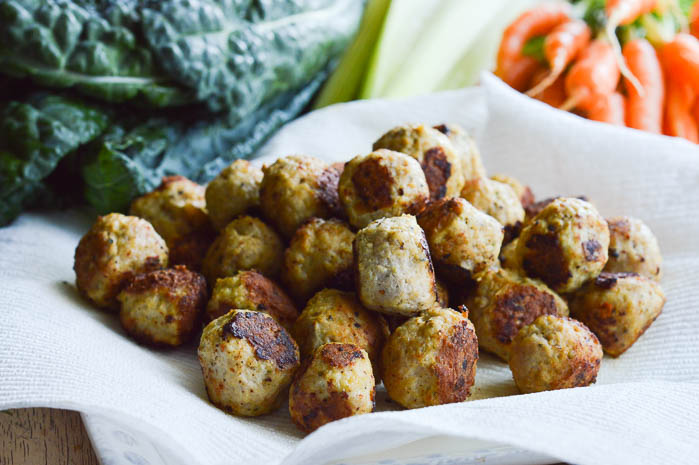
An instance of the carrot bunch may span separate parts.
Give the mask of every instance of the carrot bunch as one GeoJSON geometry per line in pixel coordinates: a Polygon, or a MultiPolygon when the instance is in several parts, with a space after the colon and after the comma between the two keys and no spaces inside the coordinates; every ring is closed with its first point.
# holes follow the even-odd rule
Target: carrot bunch
{"type": "Polygon", "coordinates": [[[661,134],[682,137],[699,144],[699,0],[695,2],[688,17],[680,13],[676,0],[610,0],[604,1],[578,0],[575,5],[562,2],[543,3],[523,13],[505,30],[498,54],[495,73],[513,88],[556,107],[595,120],[661,134]],[[668,35],[666,26],[659,35],[648,29],[659,21],[672,25],[668,35]],[[602,17],[602,21],[589,19],[602,17]]]}

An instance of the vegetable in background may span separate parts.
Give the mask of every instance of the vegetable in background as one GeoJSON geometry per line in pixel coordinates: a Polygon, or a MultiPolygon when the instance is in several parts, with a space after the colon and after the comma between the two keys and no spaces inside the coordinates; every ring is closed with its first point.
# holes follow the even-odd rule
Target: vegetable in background
{"type": "Polygon", "coordinates": [[[0,84],[6,84],[0,92],[0,225],[9,223],[23,208],[59,204],[71,200],[85,200],[101,213],[126,209],[131,199],[157,186],[162,176],[180,174],[205,183],[234,159],[250,156],[276,129],[302,111],[333,68],[358,26],[364,4],[363,0],[278,0],[271,2],[241,0],[0,0],[0,74],[0,84]]]}

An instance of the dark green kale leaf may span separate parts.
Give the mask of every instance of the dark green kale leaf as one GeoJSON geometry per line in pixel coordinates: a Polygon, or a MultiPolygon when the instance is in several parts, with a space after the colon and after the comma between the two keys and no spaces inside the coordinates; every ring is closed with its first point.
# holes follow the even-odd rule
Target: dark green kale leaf
{"type": "Polygon", "coordinates": [[[129,122],[121,126],[115,126],[101,138],[88,146],[84,151],[90,154],[82,161],[82,173],[85,186],[85,199],[100,213],[126,210],[132,199],[153,189],[160,183],[162,177],[179,174],[202,183],[209,181],[222,169],[236,159],[249,157],[274,131],[297,115],[309,102],[327,76],[328,72],[322,71],[304,89],[285,92],[261,107],[240,122],[236,116],[201,117],[195,109],[190,117],[156,117],[140,124],[129,122]]]}
{"type": "Polygon", "coordinates": [[[55,95],[43,94],[35,94],[24,102],[11,101],[2,107],[0,113],[0,225],[5,225],[15,218],[27,204],[31,203],[44,189],[42,182],[54,169],[62,158],[83,144],[99,136],[109,124],[110,117],[104,110],[75,100],[55,95]]]}
{"type": "Polygon", "coordinates": [[[179,105],[193,100],[193,92],[178,85],[158,68],[149,49],[140,38],[140,3],[133,0],[92,1],[48,0],[0,0],[0,64],[2,72],[17,77],[28,77],[38,84],[51,87],[73,88],[86,95],[108,101],[119,102],[141,97],[154,106],[179,105]]]}
{"type": "Polygon", "coordinates": [[[170,0],[148,4],[142,13],[143,29],[148,43],[164,69],[182,84],[195,90],[198,101],[206,102],[212,111],[230,110],[232,118],[241,119],[272,98],[289,90],[300,88],[342,52],[356,30],[362,13],[364,2],[360,0],[287,0],[275,2],[234,2],[238,8],[233,8],[228,0],[170,0]]]}

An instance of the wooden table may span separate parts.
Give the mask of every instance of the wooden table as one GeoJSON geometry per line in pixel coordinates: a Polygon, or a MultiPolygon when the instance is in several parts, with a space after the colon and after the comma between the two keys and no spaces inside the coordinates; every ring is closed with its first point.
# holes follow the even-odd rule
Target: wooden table
{"type": "Polygon", "coordinates": [[[40,408],[0,411],[0,465],[99,465],[78,412],[72,411],[40,408]]]}

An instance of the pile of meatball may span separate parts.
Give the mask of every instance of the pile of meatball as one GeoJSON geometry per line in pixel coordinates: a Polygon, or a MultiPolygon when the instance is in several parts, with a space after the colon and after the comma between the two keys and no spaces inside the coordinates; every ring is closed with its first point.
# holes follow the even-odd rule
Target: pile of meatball
{"type": "Polygon", "coordinates": [[[328,164],[311,156],[290,155],[260,169],[243,160],[233,162],[205,187],[179,176],[164,178],[161,187],[133,201],[129,217],[116,212],[99,218],[78,245],[74,258],[78,289],[93,305],[118,312],[124,330],[140,344],[175,347],[200,334],[198,357],[210,402],[234,415],[257,416],[276,410],[287,398],[291,419],[303,432],[310,432],[331,421],[373,411],[376,386],[382,382],[390,399],[408,409],[466,401],[474,383],[480,348],[508,362],[516,385],[522,393],[585,386],[595,382],[604,352],[616,358],[628,349],[660,314],[666,299],[659,284],[662,260],[656,238],[642,221],[627,217],[605,218],[584,198],[557,197],[536,202],[531,190],[509,176],[487,176],[476,144],[460,126],[452,124],[436,126],[408,125],[392,129],[373,144],[373,151],[341,164],[328,164]]]}

